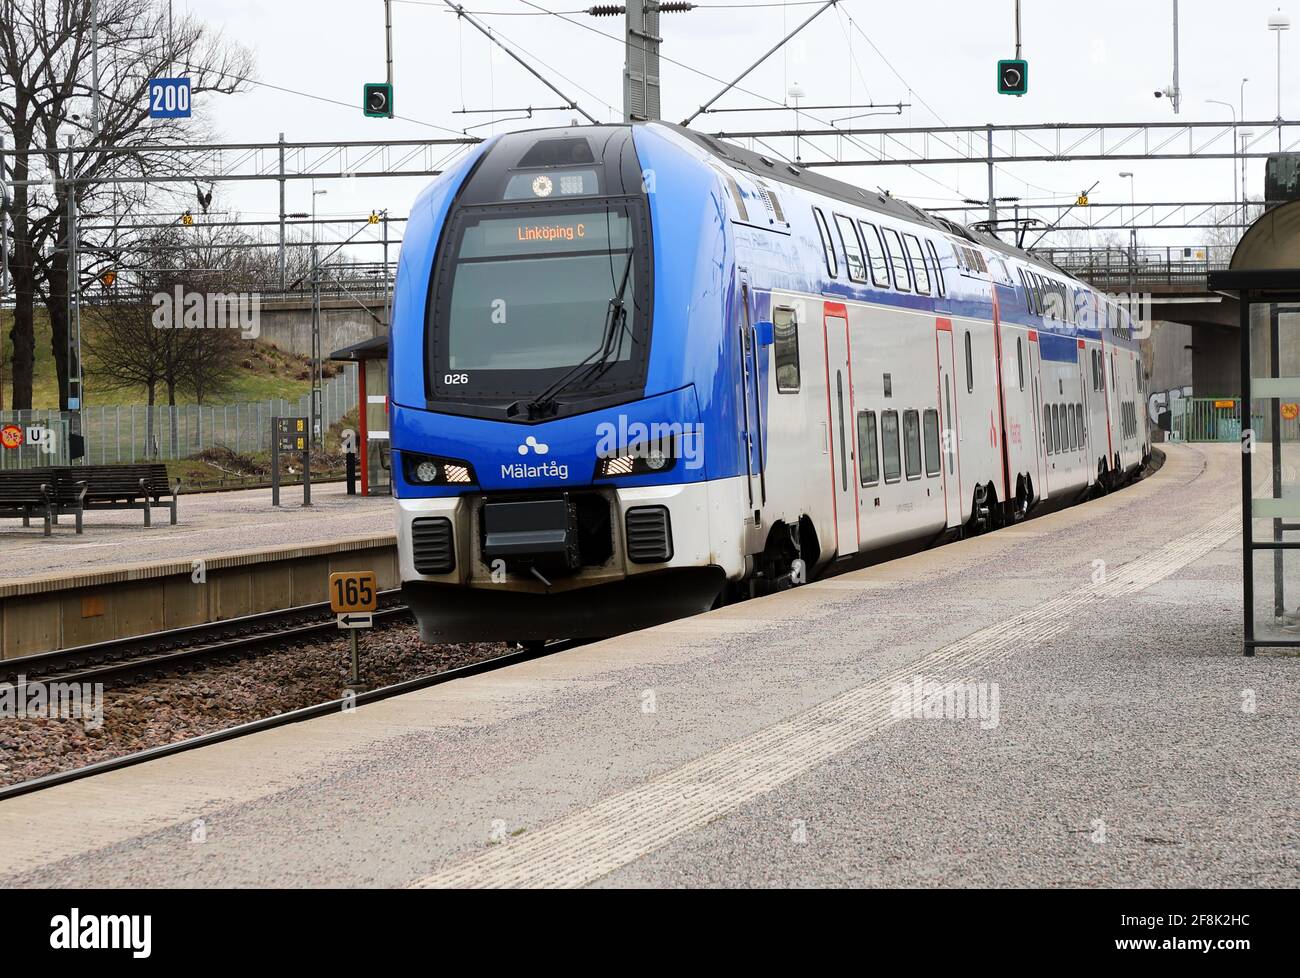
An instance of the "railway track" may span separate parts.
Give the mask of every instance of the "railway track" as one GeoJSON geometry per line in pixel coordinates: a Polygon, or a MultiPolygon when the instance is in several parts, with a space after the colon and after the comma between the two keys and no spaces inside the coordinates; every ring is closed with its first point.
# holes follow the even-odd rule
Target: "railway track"
{"type": "MultiPolygon", "coordinates": [[[[171,743],[157,746],[0,788],[1,801],[127,767],[267,730],[329,715],[459,679],[492,671],[555,653],[584,644],[582,640],[549,641],[540,647],[523,648],[430,675],[407,680],[280,714],[262,718],[171,743]]],[[[335,622],[331,620],[327,626],[335,628],[335,622]]]]}
{"type": "MultiPolygon", "coordinates": [[[[0,680],[17,685],[24,682],[101,682],[111,679],[133,678],[176,668],[193,668],[209,662],[241,657],[291,641],[331,637],[339,630],[326,602],[151,634],[0,661],[0,680]]],[[[373,616],[377,624],[409,620],[409,610],[397,600],[400,591],[392,590],[380,593],[381,608],[373,616]]]]}

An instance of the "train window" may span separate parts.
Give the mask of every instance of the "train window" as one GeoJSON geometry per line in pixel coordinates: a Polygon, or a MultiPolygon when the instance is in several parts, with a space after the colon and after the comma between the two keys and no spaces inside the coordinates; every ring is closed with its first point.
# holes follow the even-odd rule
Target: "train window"
{"type": "Polygon", "coordinates": [[[888,228],[883,228],[883,233],[894,273],[895,287],[900,291],[913,291],[910,272],[900,236],[895,230],[888,228]]]}
{"type": "Polygon", "coordinates": [[[1032,315],[1034,311],[1031,292],[1023,269],[1017,269],[1018,275],[1023,289],[1025,293],[1025,301],[1028,312],[1032,315]]]}
{"type": "Polygon", "coordinates": [[[855,229],[854,223],[850,218],[836,214],[834,217],[846,258],[846,265],[848,276],[853,282],[865,282],[867,273],[860,240],[855,229]]]}
{"type": "Polygon", "coordinates": [[[873,225],[864,221],[859,221],[858,226],[862,233],[862,240],[868,256],[871,269],[872,282],[878,287],[889,288],[891,284],[887,260],[882,239],[877,228],[873,225]]]}
{"type": "Polygon", "coordinates": [[[937,295],[941,297],[946,297],[946,285],[944,279],[943,270],[938,255],[937,251],[932,241],[928,240],[925,242],[933,267],[933,276],[937,295]]]}
{"type": "Polygon", "coordinates": [[[1067,406],[1067,440],[1071,451],[1077,450],[1077,446],[1075,428],[1075,406],[1071,404],[1067,406]]]}
{"type": "Polygon", "coordinates": [[[1053,450],[1051,442],[1051,413],[1049,405],[1044,405],[1043,410],[1043,437],[1045,454],[1049,455],[1053,454],[1053,450]]]}
{"type": "Polygon", "coordinates": [[[1047,299],[1046,303],[1047,317],[1053,322],[1062,322],[1064,314],[1064,304],[1062,300],[1059,285],[1053,280],[1047,279],[1045,285],[1047,299]]]}
{"type": "Polygon", "coordinates": [[[877,435],[877,425],[875,411],[858,412],[857,416],[860,481],[863,487],[875,485],[879,482],[879,469],[877,435]]]}
{"type": "Polygon", "coordinates": [[[1085,439],[1086,431],[1084,421],[1084,411],[1082,403],[1076,403],[1076,413],[1077,435],[1078,445],[1081,450],[1085,448],[1086,438],[1085,439]]]}
{"type": "Polygon", "coordinates": [[[776,307],[773,312],[774,336],[774,358],[777,388],[779,393],[791,393],[798,392],[800,388],[800,377],[798,331],[798,324],[795,311],[788,307],[776,307]]]}
{"type": "Polygon", "coordinates": [[[901,476],[901,469],[898,413],[894,411],[886,411],[881,414],[881,429],[884,479],[886,483],[895,483],[899,481],[901,476]]]}
{"type": "Polygon", "coordinates": [[[1023,338],[1017,336],[1017,361],[1018,371],[1019,389],[1024,392],[1025,386],[1024,361],[1023,358],[1023,338]]]}
{"type": "Polygon", "coordinates": [[[974,386],[973,360],[972,357],[972,342],[970,332],[966,330],[964,339],[966,376],[968,389],[968,393],[973,392],[974,386]]]}
{"type": "Polygon", "coordinates": [[[917,410],[906,410],[903,416],[904,450],[906,469],[906,475],[909,480],[920,478],[921,472],[921,440],[919,416],[917,410]]]}
{"type": "Polygon", "coordinates": [[[814,207],[813,210],[822,243],[826,268],[830,278],[836,278],[838,274],[838,263],[832,240],[824,216],[819,208],[814,207]]]}
{"type": "Polygon", "coordinates": [[[1099,374],[1097,360],[1097,350],[1091,350],[1090,355],[1092,389],[1097,392],[1098,386],[1099,374]]]}
{"type": "Polygon", "coordinates": [[[1052,418],[1050,428],[1051,432],[1052,452],[1057,453],[1063,449],[1061,438],[1059,411],[1059,406],[1054,403],[1051,407],[1051,412],[1052,418]]]}
{"type": "Polygon", "coordinates": [[[939,424],[939,418],[938,411],[934,409],[927,409],[923,417],[925,448],[925,462],[926,476],[931,477],[939,476],[941,470],[939,424]]]}
{"type": "Polygon", "coordinates": [[[1110,359],[1111,373],[1111,389],[1117,391],[1116,375],[1115,364],[1116,358],[1113,352],[1110,359]]]}
{"type": "Polygon", "coordinates": [[[915,235],[905,234],[904,240],[908,256],[910,259],[917,291],[919,293],[929,295],[931,289],[928,269],[919,240],[915,235]]]}

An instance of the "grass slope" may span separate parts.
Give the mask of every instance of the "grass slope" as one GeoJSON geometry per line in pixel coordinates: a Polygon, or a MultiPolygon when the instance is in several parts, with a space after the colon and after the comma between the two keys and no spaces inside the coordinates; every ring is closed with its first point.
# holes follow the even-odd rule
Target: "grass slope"
{"type": "MultiPolygon", "coordinates": [[[[208,398],[204,403],[215,406],[276,398],[295,399],[310,392],[309,361],[305,358],[284,353],[268,345],[254,342],[236,372],[231,389],[222,395],[208,398]]],[[[57,379],[51,345],[51,328],[45,312],[38,308],[35,319],[36,347],[33,405],[35,409],[57,409],[59,405],[57,379]]],[[[86,360],[84,381],[85,406],[90,407],[147,403],[145,388],[109,390],[97,382],[92,361],[86,360]]],[[[0,310],[0,399],[7,410],[12,404],[12,343],[9,336],[12,323],[12,310],[0,310]]],[[[94,330],[93,311],[83,312],[83,330],[94,330]]],[[[158,403],[166,403],[165,388],[157,391],[158,403]]],[[[178,393],[178,403],[193,403],[192,399],[178,393]]],[[[330,377],[330,365],[326,365],[326,375],[330,377]]]]}

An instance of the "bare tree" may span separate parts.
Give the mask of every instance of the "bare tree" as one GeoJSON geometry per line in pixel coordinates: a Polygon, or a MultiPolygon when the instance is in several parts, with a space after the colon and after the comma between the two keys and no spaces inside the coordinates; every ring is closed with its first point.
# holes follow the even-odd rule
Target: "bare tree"
{"type": "MultiPolygon", "coordinates": [[[[37,300],[46,307],[52,326],[52,350],[58,373],[61,406],[66,408],[68,392],[69,225],[73,206],[83,216],[117,228],[131,212],[153,196],[169,194],[146,185],[116,182],[127,178],[179,173],[180,165],[159,147],[204,135],[180,120],[155,121],[148,118],[147,96],[149,79],[179,74],[189,76],[194,96],[243,90],[252,74],[251,54],[189,16],[172,19],[161,0],[99,0],[97,36],[91,30],[91,0],[0,0],[0,122],[13,133],[14,147],[0,162],[12,189],[10,266],[15,292],[12,406],[31,407],[35,347],[33,317],[37,300]],[[94,92],[91,52],[98,41],[99,128],[88,126],[94,92]],[[75,140],[78,152],[62,152],[75,140]]],[[[85,283],[116,262],[124,244],[115,229],[98,242],[77,242],[88,258],[79,270],[85,283]]]]}

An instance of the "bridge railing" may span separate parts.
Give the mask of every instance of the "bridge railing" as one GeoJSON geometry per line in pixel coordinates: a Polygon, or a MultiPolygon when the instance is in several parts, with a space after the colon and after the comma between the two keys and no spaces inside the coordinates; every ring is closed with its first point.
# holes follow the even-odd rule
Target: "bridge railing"
{"type": "MultiPolygon", "coordinates": [[[[382,302],[392,287],[397,267],[395,260],[386,266],[381,262],[333,262],[320,266],[320,293],[323,299],[343,299],[348,297],[367,302],[382,302]]],[[[83,306],[108,305],[151,304],[155,289],[141,284],[133,270],[123,270],[111,287],[94,284],[83,289],[81,294],[83,306]]],[[[257,294],[262,301],[309,301],[313,293],[310,272],[299,275],[289,275],[282,288],[278,277],[256,280],[239,280],[237,285],[227,285],[217,291],[229,290],[257,294]]],[[[203,290],[202,278],[197,274],[189,288],[203,290]]]]}
{"type": "Polygon", "coordinates": [[[1209,272],[1229,268],[1234,246],[1198,245],[1127,248],[1116,247],[1035,249],[1034,253],[1069,273],[1103,290],[1115,292],[1148,289],[1152,287],[1206,289],[1209,272]]]}

